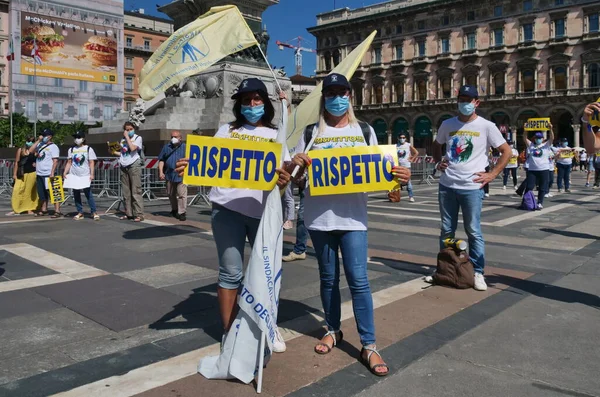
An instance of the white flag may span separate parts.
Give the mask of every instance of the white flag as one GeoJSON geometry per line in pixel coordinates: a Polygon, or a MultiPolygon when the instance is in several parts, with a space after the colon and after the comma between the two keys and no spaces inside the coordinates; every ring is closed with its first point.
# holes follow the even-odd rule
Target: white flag
{"type": "Polygon", "coordinates": [[[33,41],[34,43],[31,55],[35,64],[42,65],[42,63],[43,63],[39,53],[37,44],[37,40],[35,37],[33,41]]]}
{"type": "MultiPolygon", "coordinates": [[[[265,364],[270,357],[275,339],[282,268],[283,228],[283,219],[280,189],[276,186],[268,196],[244,279],[238,302],[240,307],[238,315],[226,337],[221,354],[215,357],[208,357],[201,360],[197,371],[208,379],[229,379],[236,378],[247,384],[254,379],[259,359],[259,354],[265,354],[265,364]],[[266,334],[267,349],[263,352],[258,351],[262,332],[266,334]]],[[[282,120],[276,141],[282,143],[283,157],[287,154],[286,137],[287,113],[286,103],[283,101],[282,120]]]]}

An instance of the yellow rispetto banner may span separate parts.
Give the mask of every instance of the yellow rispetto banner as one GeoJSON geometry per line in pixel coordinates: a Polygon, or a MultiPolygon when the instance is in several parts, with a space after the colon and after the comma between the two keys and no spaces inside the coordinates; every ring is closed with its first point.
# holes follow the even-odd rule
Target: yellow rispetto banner
{"type": "MultiPolygon", "coordinates": [[[[595,112],[589,119],[589,124],[593,126],[600,126],[600,114],[599,112],[595,112]]],[[[596,102],[599,103],[600,103],[600,98],[598,98],[596,102]]]]}
{"type": "Polygon", "coordinates": [[[223,187],[228,188],[237,188],[270,191],[275,187],[278,177],[276,170],[281,163],[282,147],[281,143],[269,142],[244,141],[236,139],[219,138],[188,135],[186,145],[186,158],[190,159],[184,174],[183,181],[186,185],[223,187]]]}
{"type": "Polygon", "coordinates": [[[206,13],[187,25],[178,30],[154,52],[141,71],[139,78],[139,94],[145,100],[150,100],[167,89],[171,86],[180,82],[186,77],[199,73],[229,55],[258,44],[251,30],[236,6],[228,5],[227,6],[213,7],[206,13]]]}
{"type": "MultiPolygon", "coordinates": [[[[318,83],[319,85],[294,109],[289,117],[287,132],[287,148],[295,148],[306,126],[313,124],[318,122],[322,83],[318,83]]],[[[333,69],[331,73],[338,73],[343,75],[350,80],[369,48],[378,31],[373,31],[367,38],[346,57],[333,69]]]]}
{"type": "Polygon", "coordinates": [[[62,177],[60,176],[53,177],[48,177],[48,188],[50,195],[50,202],[53,204],[58,203],[62,203],[64,200],[64,193],[62,177]]]}
{"type": "Polygon", "coordinates": [[[395,145],[381,145],[377,146],[363,146],[347,148],[314,150],[309,152],[308,156],[312,159],[312,163],[308,170],[308,177],[310,185],[310,196],[316,196],[368,192],[387,190],[392,190],[399,186],[391,172],[393,166],[398,164],[397,150],[395,145]]]}
{"type": "Polygon", "coordinates": [[[527,131],[545,131],[550,129],[550,118],[529,118],[524,124],[524,130],[527,131]]]}

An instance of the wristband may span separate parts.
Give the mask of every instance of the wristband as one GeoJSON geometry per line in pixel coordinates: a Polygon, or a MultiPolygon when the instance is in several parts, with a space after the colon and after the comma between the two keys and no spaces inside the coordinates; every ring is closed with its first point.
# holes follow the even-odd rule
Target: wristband
{"type": "Polygon", "coordinates": [[[581,116],[581,122],[585,124],[587,124],[590,122],[585,120],[584,120],[583,116],[582,118],[581,116]]]}

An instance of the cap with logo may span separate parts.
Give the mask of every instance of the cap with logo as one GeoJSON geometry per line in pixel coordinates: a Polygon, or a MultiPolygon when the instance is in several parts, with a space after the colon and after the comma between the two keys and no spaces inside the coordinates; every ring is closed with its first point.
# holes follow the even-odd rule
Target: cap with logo
{"type": "Polygon", "coordinates": [[[352,89],[347,79],[344,75],[336,73],[332,73],[325,77],[325,78],[322,85],[322,92],[323,92],[328,88],[332,86],[341,86],[348,89],[352,89]]]}
{"type": "Polygon", "coordinates": [[[538,133],[537,131],[534,135],[535,138],[544,138],[544,134],[543,133],[538,131],[538,133]]]}
{"type": "Polygon", "coordinates": [[[466,96],[468,97],[477,99],[479,97],[478,94],[477,88],[474,86],[468,85],[465,85],[461,86],[459,91],[458,96],[466,96]]]}
{"type": "Polygon", "coordinates": [[[230,98],[235,100],[235,99],[239,98],[242,94],[250,92],[262,92],[266,97],[268,94],[267,88],[265,85],[260,79],[256,78],[247,78],[242,81],[238,87],[237,92],[230,98]]]}
{"type": "Polygon", "coordinates": [[[46,137],[47,136],[53,136],[54,134],[54,132],[50,129],[44,129],[42,133],[42,136],[46,137]]]}
{"type": "Polygon", "coordinates": [[[85,138],[85,133],[81,131],[79,131],[75,132],[72,136],[74,138],[85,138]]]}
{"type": "Polygon", "coordinates": [[[567,137],[563,137],[559,140],[562,142],[568,142],[568,138],[567,137]]]}

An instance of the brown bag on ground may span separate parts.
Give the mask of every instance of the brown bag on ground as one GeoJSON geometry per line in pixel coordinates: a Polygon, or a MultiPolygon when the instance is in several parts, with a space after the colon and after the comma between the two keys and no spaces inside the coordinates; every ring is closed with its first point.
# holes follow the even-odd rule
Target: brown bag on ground
{"type": "Polygon", "coordinates": [[[438,253],[437,260],[437,269],[432,277],[435,284],[461,289],[474,288],[474,269],[467,252],[456,250],[450,247],[442,250],[438,253]]]}
{"type": "Polygon", "coordinates": [[[400,202],[401,198],[401,191],[399,190],[393,190],[389,192],[388,193],[388,198],[390,202],[400,202]]]}

